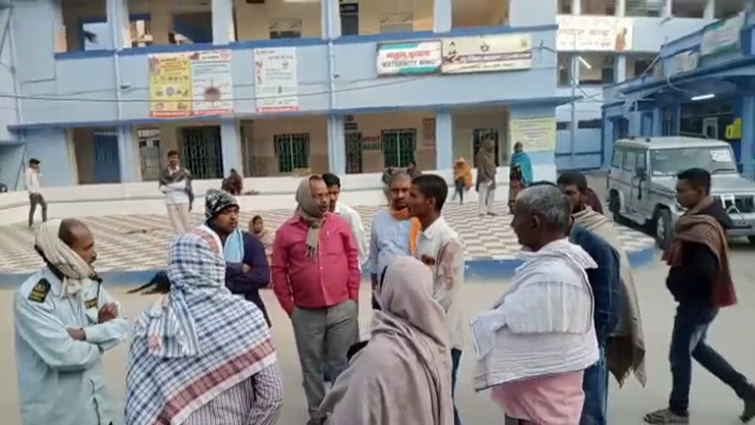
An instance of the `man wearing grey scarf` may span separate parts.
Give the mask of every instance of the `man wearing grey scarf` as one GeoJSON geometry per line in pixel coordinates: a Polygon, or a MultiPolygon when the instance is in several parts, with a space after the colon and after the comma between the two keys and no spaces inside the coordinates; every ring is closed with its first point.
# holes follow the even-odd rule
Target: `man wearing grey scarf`
{"type": "Polygon", "coordinates": [[[302,180],[296,194],[297,208],[295,214],[277,230],[271,267],[274,291],[282,307],[291,318],[303,376],[303,385],[309,408],[311,425],[323,424],[324,419],[317,410],[325,395],[323,370],[327,370],[333,382],[347,367],[347,351],[358,339],[358,297],[360,278],[357,244],[347,222],[338,215],[329,212],[329,194],[326,185],[320,176],[311,176],[302,180]]]}

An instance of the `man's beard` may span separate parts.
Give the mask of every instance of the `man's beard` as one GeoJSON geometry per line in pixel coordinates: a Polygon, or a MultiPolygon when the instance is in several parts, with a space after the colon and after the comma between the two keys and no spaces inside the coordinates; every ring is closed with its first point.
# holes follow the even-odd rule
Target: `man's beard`
{"type": "Polygon", "coordinates": [[[584,203],[582,203],[572,208],[572,214],[575,214],[580,212],[584,210],[586,206],[586,204],[584,203]]]}

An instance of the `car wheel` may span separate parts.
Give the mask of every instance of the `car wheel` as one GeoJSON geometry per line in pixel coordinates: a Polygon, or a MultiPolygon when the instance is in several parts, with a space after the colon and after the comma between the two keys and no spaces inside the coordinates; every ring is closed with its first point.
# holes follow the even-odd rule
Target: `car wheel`
{"type": "Polygon", "coordinates": [[[749,243],[755,245],[755,236],[749,236],[747,237],[749,242],[749,243]]]}
{"type": "Polygon", "coordinates": [[[671,220],[671,212],[667,209],[659,209],[655,215],[654,226],[656,243],[659,248],[666,250],[670,244],[672,235],[671,220]]]}

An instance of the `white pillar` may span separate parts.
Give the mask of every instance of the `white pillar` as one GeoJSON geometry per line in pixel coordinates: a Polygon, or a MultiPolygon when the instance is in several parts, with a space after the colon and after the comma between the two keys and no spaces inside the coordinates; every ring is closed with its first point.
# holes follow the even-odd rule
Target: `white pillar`
{"type": "Polygon", "coordinates": [[[575,15],[581,15],[582,13],[582,9],[581,0],[572,0],[572,14],[575,15]]]}
{"type": "Polygon", "coordinates": [[[616,55],[614,58],[615,63],[614,64],[614,83],[619,83],[623,82],[626,78],[626,55],[616,55]]]}
{"type": "Polygon", "coordinates": [[[133,127],[129,125],[119,126],[117,130],[119,163],[120,169],[120,179],[121,183],[137,182],[136,164],[137,164],[136,152],[135,148],[133,127]]]}
{"type": "Polygon", "coordinates": [[[113,45],[115,49],[131,48],[130,25],[130,17],[127,0],[107,0],[106,5],[107,21],[111,31],[113,39],[113,45]]]}
{"type": "Polygon", "coordinates": [[[327,40],[337,38],[341,36],[340,5],[339,0],[320,0],[321,8],[321,28],[322,38],[327,40]]]}
{"type": "Polygon", "coordinates": [[[342,115],[338,114],[332,114],[328,116],[327,124],[328,132],[328,163],[330,172],[338,175],[346,174],[346,158],[345,147],[344,120],[342,115]]]}
{"type": "Polygon", "coordinates": [[[706,0],[705,3],[704,13],[703,18],[706,19],[714,19],[715,17],[715,0],[706,0]]]}
{"type": "Polygon", "coordinates": [[[221,146],[223,169],[224,177],[229,175],[231,169],[242,170],[241,158],[242,158],[239,140],[239,134],[236,120],[223,120],[221,123],[221,146]]]}
{"type": "MultiPolygon", "coordinates": [[[[433,32],[438,33],[449,32],[452,28],[452,0],[434,0],[433,17],[433,32]]],[[[502,0],[493,0],[496,1],[504,1],[502,0]]]]}
{"type": "Polygon", "coordinates": [[[435,117],[436,147],[436,170],[453,169],[453,130],[452,115],[448,109],[437,110],[435,117]]]}
{"type": "Polygon", "coordinates": [[[212,22],[213,44],[218,45],[224,45],[229,43],[235,41],[235,30],[233,18],[233,0],[212,0],[211,11],[212,9],[212,22]]]}

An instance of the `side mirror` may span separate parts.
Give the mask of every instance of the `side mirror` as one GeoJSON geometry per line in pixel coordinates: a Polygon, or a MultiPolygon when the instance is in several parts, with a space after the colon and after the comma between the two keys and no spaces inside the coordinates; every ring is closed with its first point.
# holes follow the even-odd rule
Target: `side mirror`
{"type": "Polygon", "coordinates": [[[647,169],[643,167],[638,167],[635,172],[636,176],[641,179],[643,180],[647,178],[647,169]]]}

